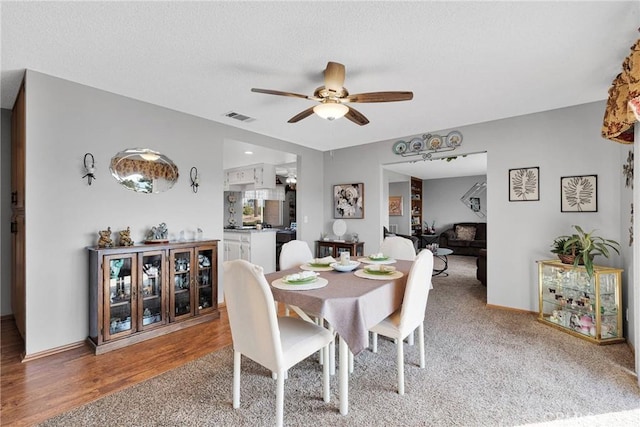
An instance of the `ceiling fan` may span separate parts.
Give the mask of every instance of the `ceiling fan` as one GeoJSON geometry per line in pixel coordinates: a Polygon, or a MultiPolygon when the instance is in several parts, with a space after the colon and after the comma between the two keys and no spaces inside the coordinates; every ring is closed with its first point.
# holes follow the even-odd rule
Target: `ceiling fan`
{"type": "Polygon", "coordinates": [[[351,103],[363,103],[386,102],[404,101],[413,99],[413,93],[409,91],[392,91],[363,93],[350,95],[347,89],[343,86],[345,78],[345,65],[329,61],[324,72],[324,85],[317,88],[312,96],[274,90],[253,88],[250,90],[254,92],[275,95],[309,99],[320,103],[301,112],[289,119],[287,123],[295,123],[315,113],[319,116],[328,120],[333,120],[343,117],[361,126],[369,123],[368,119],[360,112],[344,104],[351,103]]]}

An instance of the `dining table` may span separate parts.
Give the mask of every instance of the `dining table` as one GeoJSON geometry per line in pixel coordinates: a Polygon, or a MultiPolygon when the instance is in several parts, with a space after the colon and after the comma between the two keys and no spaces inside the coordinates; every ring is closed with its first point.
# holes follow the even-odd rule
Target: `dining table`
{"type": "Polygon", "coordinates": [[[282,283],[283,278],[301,272],[305,265],[264,275],[270,286],[275,301],[299,308],[304,319],[312,321],[307,315],[324,319],[337,334],[339,344],[339,387],[340,413],[345,416],[348,412],[348,393],[349,351],[355,356],[369,346],[369,329],[377,324],[401,307],[408,275],[413,262],[401,260],[388,260],[383,263],[395,267],[395,273],[387,277],[383,275],[366,274],[363,267],[369,263],[374,264],[365,257],[359,259],[362,263],[355,271],[341,272],[330,269],[321,269],[317,273],[321,279],[322,287],[311,289],[293,286],[283,288],[274,286],[282,283]]]}

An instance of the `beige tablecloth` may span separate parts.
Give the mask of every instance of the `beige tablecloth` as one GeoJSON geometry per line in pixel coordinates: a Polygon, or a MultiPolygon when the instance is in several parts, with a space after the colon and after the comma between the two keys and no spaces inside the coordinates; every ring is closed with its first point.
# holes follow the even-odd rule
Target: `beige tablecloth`
{"type": "MultiPolygon", "coordinates": [[[[357,354],[368,346],[368,330],[399,308],[402,303],[407,278],[412,262],[408,261],[398,261],[393,265],[404,274],[402,278],[388,281],[374,280],[355,276],[353,272],[344,273],[333,271],[319,273],[320,276],[328,280],[328,285],[320,289],[301,291],[283,290],[271,287],[275,301],[297,306],[308,314],[325,318],[345,341],[353,353],[357,354]]],[[[266,278],[269,283],[286,275],[299,272],[299,267],[267,274],[266,278]]]]}

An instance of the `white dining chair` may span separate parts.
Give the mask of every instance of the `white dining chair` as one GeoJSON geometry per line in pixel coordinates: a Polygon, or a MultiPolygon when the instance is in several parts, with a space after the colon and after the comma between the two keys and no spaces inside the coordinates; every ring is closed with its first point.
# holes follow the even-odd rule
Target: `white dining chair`
{"type": "Polygon", "coordinates": [[[313,256],[311,250],[306,242],[299,240],[291,240],[282,246],[279,258],[279,262],[280,270],[283,270],[296,267],[313,259],[313,256]]]}
{"type": "MultiPolygon", "coordinates": [[[[279,266],[280,270],[285,270],[291,268],[297,267],[313,259],[312,253],[308,245],[305,241],[297,240],[291,240],[282,246],[279,258],[279,266]]],[[[290,311],[290,307],[285,305],[285,315],[289,317],[290,311]]]]}
{"type": "MultiPolygon", "coordinates": [[[[291,240],[282,246],[279,258],[279,262],[280,270],[285,270],[291,268],[297,267],[313,259],[313,255],[308,245],[305,241],[297,240],[291,240]]],[[[291,307],[285,304],[284,312],[285,316],[289,316],[292,309],[300,315],[301,313],[300,309],[296,307],[291,307]]],[[[312,319],[318,324],[322,326],[324,322],[323,318],[315,317],[312,319]]],[[[324,364],[324,357],[321,351],[320,353],[319,358],[320,363],[324,364]]],[[[333,366],[331,369],[334,370],[333,366]]]]}
{"type": "MultiPolygon", "coordinates": [[[[325,357],[328,357],[328,345],[334,338],[333,334],[325,328],[294,317],[278,317],[270,288],[264,275],[263,268],[243,260],[225,261],[223,267],[224,273],[223,280],[224,294],[232,337],[234,353],[233,390],[233,409],[240,407],[240,390],[241,356],[245,356],[277,374],[276,399],[276,426],[283,426],[284,400],[284,383],[286,371],[318,350],[324,349],[325,357]]],[[[323,388],[323,400],[329,402],[329,365],[324,363],[322,376],[323,388]]]]}
{"type": "Polygon", "coordinates": [[[398,260],[404,260],[413,261],[416,257],[416,252],[415,247],[412,241],[403,237],[395,236],[387,236],[380,245],[379,251],[385,255],[398,260]]]}
{"type": "MultiPolygon", "coordinates": [[[[424,327],[424,319],[430,286],[425,286],[425,279],[430,281],[433,269],[433,254],[428,249],[420,252],[413,264],[407,278],[402,307],[369,330],[375,334],[382,335],[395,340],[397,348],[397,375],[398,391],[399,395],[404,395],[404,361],[403,340],[417,328],[420,354],[420,368],[425,368],[424,327]]],[[[377,353],[377,342],[374,338],[373,351],[377,353]]]]}
{"type": "MultiPolygon", "coordinates": [[[[416,252],[415,247],[412,241],[406,238],[398,236],[387,236],[383,241],[378,251],[394,259],[412,261],[416,259],[416,252]]],[[[414,335],[412,331],[407,338],[408,345],[414,345],[414,335]]],[[[377,341],[377,336],[374,332],[372,339],[375,344],[377,341]]]]}

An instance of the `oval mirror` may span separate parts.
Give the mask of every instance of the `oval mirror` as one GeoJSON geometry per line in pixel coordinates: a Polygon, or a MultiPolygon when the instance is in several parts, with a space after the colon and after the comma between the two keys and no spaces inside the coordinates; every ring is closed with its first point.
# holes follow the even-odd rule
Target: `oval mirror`
{"type": "Polygon", "coordinates": [[[158,152],[148,149],[135,148],[133,149],[127,149],[118,153],[111,159],[110,170],[112,174],[124,187],[137,192],[148,193],[158,193],[169,190],[177,181],[179,176],[177,166],[166,156],[158,152]]]}

